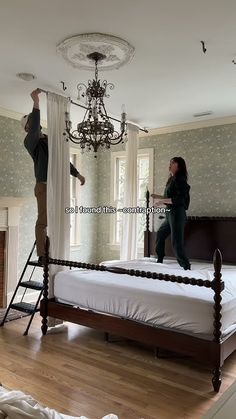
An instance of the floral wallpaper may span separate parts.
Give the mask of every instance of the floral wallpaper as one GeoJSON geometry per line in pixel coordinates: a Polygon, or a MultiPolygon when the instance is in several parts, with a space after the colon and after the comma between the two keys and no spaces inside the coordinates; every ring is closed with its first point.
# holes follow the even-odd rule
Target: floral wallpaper
{"type": "MultiPolygon", "coordinates": [[[[192,215],[225,216],[236,216],[236,178],[234,174],[236,170],[236,124],[225,125],[139,138],[139,148],[154,148],[154,191],[162,194],[168,175],[168,164],[170,159],[175,156],[182,156],[186,161],[189,173],[189,183],[191,187],[191,203],[188,213],[192,215]]],[[[0,116],[0,196],[14,196],[27,198],[27,203],[21,210],[20,226],[19,273],[22,269],[34,241],[34,227],[36,216],[36,204],[33,191],[35,182],[33,171],[33,162],[23,146],[24,134],[18,121],[0,116]]],[[[111,259],[119,259],[119,250],[109,244],[109,236],[111,215],[105,214],[77,214],[80,218],[80,245],[71,249],[71,259],[92,262],[98,262],[111,259]]],[[[79,197],[80,205],[97,207],[110,204],[111,160],[111,151],[101,151],[95,159],[93,153],[82,154],[79,170],[86,178],[86,184],[79,189],[79,197]]],[[[160,222],[156,216],[151,222],[156,230],[160,222]]],[[[124,146],[115,146],[115,152],[124,146]]]]}
{"type": "Polygon", "coordinates": [[[34,180],[32,159],[31,158],[24,147],[23,142],[25,136],[19,122],[13,119],[0,116],[0,192],[0,196],[17,197],[22,197],[27,198],[26,205],[21,207],[20,214],[19,241],[20,242],[18,259],[19,263],[18,270],[20,274],[34,242],[34,227],[36,215],[36,207],[33,192],[35,180],[34,180]]]}

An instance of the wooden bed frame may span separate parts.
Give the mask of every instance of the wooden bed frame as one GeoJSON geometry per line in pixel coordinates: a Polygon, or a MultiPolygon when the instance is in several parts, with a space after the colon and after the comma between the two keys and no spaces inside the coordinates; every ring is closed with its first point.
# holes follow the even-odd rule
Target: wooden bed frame
{"type": "MultiPolygon", "coordinates": [[[[212,367],[213,371],[212,385],[215,391],[219,391],[221,383],[221,368],[225,360],[236,348],[236,331],[226,339],[222,340],[221,323],[221,299],[221,293],[224,288],[224,283],[221,278],[222,257],[219,248],[215,247],[213,260],[214,268],[214,281],[148,272],[138,270],[109,267],[98,265],[54,259],[49,256],[49,241],[47,237],[44,265],[44,285],[43,298],[40,305],[40,313],[42,317],[42,332],[45,336],[48,327],[47,318],[49,316],[100,330],[120,336],[172,351],[192,357],[205,365],[212,367]],[[73,307],[73,306],[60,303],[48,298],[49,266],[51,264],[86,269],[112,272],[170,282],[174,282],[209,288],[213,290],[212,310],[213,334],[212,340],[207,340],[171,330],[141,324],[135,321],[73,307]]],[[[221,222],[227,222],[229,230],[235,234],[236,218],[222,218],[192,217],[188,221],[194,221],[193,231],[189,226],[187,230],[189,239],[192,244],[193,248],[187,243],[187,249],[191,258],[193,253],[197,259],[201,259],[208,260],[216,235],[214,230],[210,241],[204,232],[209,231],[209,223],[216,222],[220,225],[221,222]],[[206,227],[200,229],[201,235],[193,233],[198,225],[202,227],[202,221],[206,227]],[[206,249],[204,254],[201,250],[206,249]],[[210,243],[207,247],[206,243],[210,243]]],[[[145,237],[145,256],[149,256],[153,249],[154,238],[156,233],[149,231],[149,215],[147,215],[145,237]]],[[[236,263],[236,256],[232,257],[232,242],[228,242],[227,248],[219,247],[225,252],[227,262],[236,263]]],[[[149,195],[147,191],[147,208],[149,205],[149,195]]],[[[167,245],[167,255],[169,250],[167,245]]]]}

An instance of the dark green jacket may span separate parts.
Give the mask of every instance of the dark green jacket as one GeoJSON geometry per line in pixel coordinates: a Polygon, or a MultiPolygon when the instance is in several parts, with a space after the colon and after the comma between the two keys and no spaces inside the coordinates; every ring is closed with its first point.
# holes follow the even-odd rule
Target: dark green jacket
{"type": "Polygon", "coordinates": [[[185,211],[189,208],[190,200],[190,193],[189,195],[190,187],[185,178],[181,176],[172,176],[170,180],[167,183],[164,193],[164,197],[167,198],[171,198],[172,200],[172,204],[168,205],[167,204],[167,208],[171,208],[184,207],[185,211]]]}
{"type": "MultiPolygon", "coordinates": [[[[25,136],[24,144],[27,150],[31,156],[34,162],[34,170],[37,183],[38,182],[47,182],[48,157],[48,138],[45,134],[42,138],[40,123],[40,110],[33,107],[33,111],[30,115],[29,127],[29,131],[26,137],[25,136]]],[[[75,167],[70,162],[70,174],[77,178],[79,173],[75,167]]]]}

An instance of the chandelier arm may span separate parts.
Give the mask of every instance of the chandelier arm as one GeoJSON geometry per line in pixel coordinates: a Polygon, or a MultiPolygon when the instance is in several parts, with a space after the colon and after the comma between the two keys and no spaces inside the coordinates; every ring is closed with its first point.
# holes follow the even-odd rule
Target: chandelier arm
{"type": "Polygon", "coordinates": [[[78,95],[77,100],[81,99],[80,98],[80,96],[85,97],[87,89],[87,86],[83,83],[78,83],[77,87],[78,95]],[[81,96],[80,94],[81,91],[81,96]]]}
{"type": "MultiPolygon", "coordinates": [[[[79,144],[83,142],[84,141],[84,137],[82,133],[81,135],[77,130],[70,132],[67,127],[66,130],[65,130],[70,140],[75,143],[79,144]],[[74,133],[78,133],[80,135],[74,135],[74,133]]],[[[91,137],[92,136],[86,136],[86,143],[89,143],[92,147],[93,145],[93,141],[91,137]]]]}
{"type": "MultiPolygon", "coordinates": [[[[75,144],[80,144],[80,141],[75,141],[74,138],[70,137],[72,136],[70,134],[69,137],[70,141],[71,141],[75,144]]],[[[78,140],[78,139],[77,138],[77,140],[78,140]]]]}
{"type": "Polygon", "coordinates": [[[72,133],[68,130],[68,128],[65,129],[67,136],[68,134],[69,139],[71,139],[71,141],[76,142],[72,140],[77,140],[77,142],[79,142],[83,139],[81,137],[81,139],[77,136],[76,136],[73,134],[74,130],[72,133]]]}
{"type": "MultiPolygon", "coordinates": [[[[120,143],[120,142],[124,140],[123,136],[125,132],[125,130],[121,130],[123,131],[117,136],[113,138],[114,137],[109,137],[109,140],[112,145],[116,145],[120,143]]],[[[113,134],[113,135],[117,133],[118,135],[118,133],[116,130],[113,134]]]]}
{"type": "Polygon", "coordinates": [[[121,142],[125,139],[121,138],[119,140],[115,142],[114,140],[110,140],[110,144],[113,145],[117,145],[121,143],[121,142]]]}
{"type": "Polygon", "coordinates": [[[103,80],[102,85],[103,88],[105,89],[104,96],[108,98],[109,97],[111,96],[107,93],[107,91],[108,87],[110,90],[114,90],[114,84],[109,82],[108,84],[107,80],[103,80]]]}
{"type": "Polygon", "coordinates": [[[86,87],[85,83],[78,83],[77,85],[77,89],[80,90],[81,90],[82,87],[84,87],[86,91],[87,89],[87,85],[86,87]]]}

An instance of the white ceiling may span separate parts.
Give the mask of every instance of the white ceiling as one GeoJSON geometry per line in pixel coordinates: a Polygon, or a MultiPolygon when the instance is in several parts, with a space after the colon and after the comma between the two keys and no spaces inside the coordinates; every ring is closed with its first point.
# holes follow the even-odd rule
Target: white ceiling
{"type": "MultiPolygon", "coordinates": [[[[0,0],[0,107],[25,114],[31,110],[30,91],[37,87],[60,92],[60,80],[66,81],[69,96],[76,98],[76,87],[78,82],[85,82],[92,77],[93,73],[72,68],[56,52],[56,45],[68,37],[87,32],[107,33],[124,38],[135,47],[135,55],[131,62],[118,70],[100,73],[101,78],[105,77],[109,81],[114,83],[115,87],[106,103],[107,111],[119,116],[122,103],[125,103],[129,119],[149,128],[153,128],[194,121],[193,114],[210,110],[214,113],[210,118],[235,115],[236,93],[236,65],[232,65],[232,59],[236,58],[236,32],[235,28],[236,0],[82,0],[0,0]],[[37,80],[25,82],[15,77],[18,72],[29,72],[37,75],[37,80]],[[200,41],[206,41],[207,53],[203,54],[200,41]]],[[[45,115],[45,96],[41,102],[43,119],[45,115]]],[[[73,110],[74,118],[79,108],[73,110]]]]}

